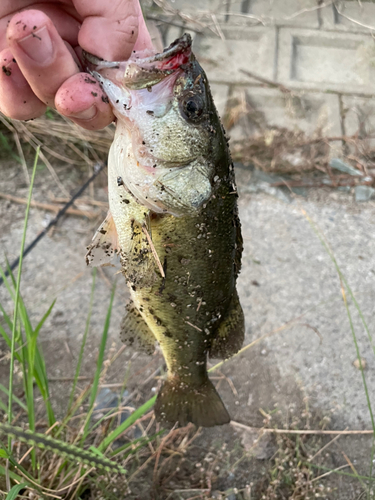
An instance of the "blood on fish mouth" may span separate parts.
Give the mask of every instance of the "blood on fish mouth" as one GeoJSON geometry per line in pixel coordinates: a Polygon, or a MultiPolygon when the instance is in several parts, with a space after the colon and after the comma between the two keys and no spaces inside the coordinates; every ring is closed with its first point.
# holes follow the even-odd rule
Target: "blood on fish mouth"
{"type": "MultiPolygon", "coordinates": [[[[152,68],[155,72],[165,73],[165,76],[178,69],[184,64],[188,63],[191,55],[191,48],[192,42],[190,34],[184,34],[182,37],[174,42],[162,52],[144,58],[137,56],[133,59],[131,56],[127,63],[133,63],[146,70],[152,68]]],[[[125,62],[119,61],[107,61],[85,51],[83,51],[83,57],[87,64],[89,70],[99,71],[106,68],[119,68],[125,62]]]]}

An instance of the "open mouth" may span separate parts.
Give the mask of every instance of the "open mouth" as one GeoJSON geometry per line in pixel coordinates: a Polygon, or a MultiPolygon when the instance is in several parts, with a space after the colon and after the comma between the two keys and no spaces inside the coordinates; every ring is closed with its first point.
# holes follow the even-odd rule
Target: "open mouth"
{"type": "Polygon", "coordinates": [[[107,61],[97,57],[83,50],[83,57],[87,64],[87,68],[90,72],[94,71],[98,72],[105,77],[110,70],[118,69],[121,73],[121,81],[124,86],[130,89],[138,89],[150,87],[158,83],[166,77],[170,75],[184,64],[188,63],[191,55],[191,47],[192,41],[190,34],[185,34],[176,40],[167,48],[163,52],[142,58],[140,52],[132,54],[129,60],[124,62],[118,61],[107,61]]]}

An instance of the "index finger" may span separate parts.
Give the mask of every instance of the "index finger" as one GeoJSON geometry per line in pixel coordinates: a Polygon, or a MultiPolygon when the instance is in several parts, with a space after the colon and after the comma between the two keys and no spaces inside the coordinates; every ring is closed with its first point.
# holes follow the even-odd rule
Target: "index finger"
{"type": "Polygon", "coordinates": [[[78,36],[79,44],[84,50],[107,60],[125,60],[129,58],[133,50],[141,50],[147,48],[152,48],[151,38],[147,29],[138,0],[110,0],[103,2],[103,0],[72,0],[77,11],[84,20],[78,36]]]}

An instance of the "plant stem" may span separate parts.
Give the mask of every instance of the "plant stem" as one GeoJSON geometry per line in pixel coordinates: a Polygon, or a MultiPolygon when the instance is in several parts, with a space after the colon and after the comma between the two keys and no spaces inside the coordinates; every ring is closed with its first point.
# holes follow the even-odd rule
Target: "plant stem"
{"type": "MultiPolygon", "coordinates": [[[[8,411],[8,421],[10,425],[12,422],[12,411],[13,389],[14,355],[15,357],[15,341],[18,310],[19,296],[24,249],[25,245],[27,227],[33,187],[35,177],[38,158],[39,157],[40,147],[38,147],[36,151],[34,162],[32,175],[30,183],[28,199],[25,216],[23,233],[20,252],[20,257],[17,277],[13,321],[12,329],[11,350],[10,367],[9,388],[8,411]]],[[[11,451],[11,438],[9,435],[8,442],[9,454],[11,451]]]]}

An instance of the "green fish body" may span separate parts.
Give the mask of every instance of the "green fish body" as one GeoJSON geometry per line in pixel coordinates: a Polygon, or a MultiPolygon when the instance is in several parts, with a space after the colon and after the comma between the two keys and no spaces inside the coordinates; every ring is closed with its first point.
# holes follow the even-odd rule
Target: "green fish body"
{"type": "Polygon", "coordinates": [[[191,51],[191,39],[185,35],[160,54],[152,54],[123,63],[97,63],[95,74],[109,98],[117,118],[116,135],[109,154],[108,171],[110,213],[95,235],[87,255],[88,263],[94,265],[106,263],[117,252],[120,256],[123,273],[130,289],[131,301],[122,324],[121,339],[128,345],[152,353],[157,340],[163,353],[168,370],[168,377],[158,395],[155,411],[158,421],[168,425],[193,423],[199,426],[212,426],[228,423],[231,418],[207,375],[207,356],[228,358],[240,349],[244,336],[244,320],[236,289],[236,281],[241,264],[242,241],[233,168],[225,135],[212,100],[206,76],[191,51]]]}

